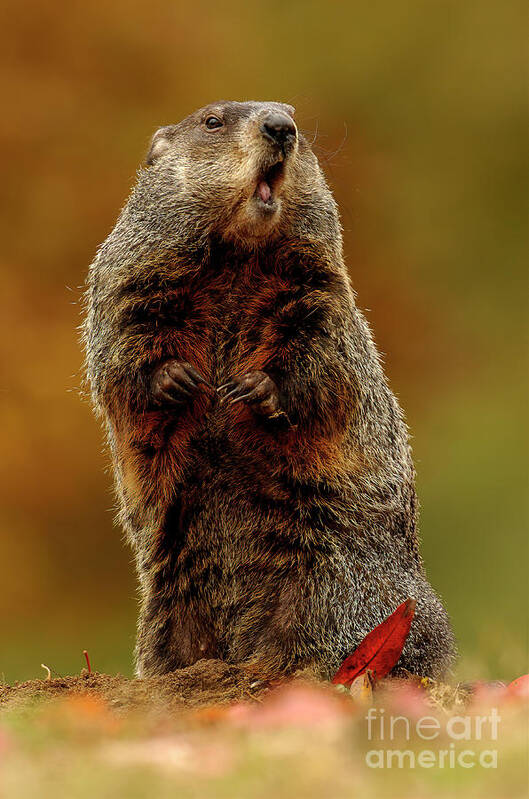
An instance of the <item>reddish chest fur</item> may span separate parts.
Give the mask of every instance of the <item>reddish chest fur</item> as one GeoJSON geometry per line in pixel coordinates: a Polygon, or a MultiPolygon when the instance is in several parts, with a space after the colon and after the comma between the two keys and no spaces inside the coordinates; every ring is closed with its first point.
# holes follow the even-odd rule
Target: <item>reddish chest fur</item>
{"type": "MultiPolygon", "coordinates": [[[[277,325],[281,309],[292,304],[294,294],[298,289],[291,280],[275,273],[263,273],[255,262],[250,261],[242,265],[229,265],[216,271],[211,269],[166,292],[160,299],[150,298],[151,308],[155,314],[158,301],[160,323],[152,341],[154,361],[169,358],[191,362],[215,387],[246,371],[257,370],[266,371],[271,362],[281,357],[281,348],[285,343],[277,325]]],[[[120,437],[119,447],[125,485],[130,487],[129,496],[148,493],[151,499],[168,498],[176,481],[184,479],[193,451],[193,438],[208,424],[212,435],[224,433],[236,446],[239,438],[247,446],[250,438],[256,448],[262,445],[262,437],[251,423],[253,413],[243,405],[220,407],[219,400],[212,390],[202,389],[186,410],[176,414],[170,411],[149,411],[136,418],[120,437]]]]}

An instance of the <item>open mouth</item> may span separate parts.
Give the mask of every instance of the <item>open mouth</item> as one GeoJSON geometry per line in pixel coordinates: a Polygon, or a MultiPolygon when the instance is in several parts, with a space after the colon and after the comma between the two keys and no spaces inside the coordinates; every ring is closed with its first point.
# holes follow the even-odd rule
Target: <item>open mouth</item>
{"type": "Polygon", "coordinates": [[[261,174],[257,183],[256,191],[254,196],[271,209],[275,206],[275,197],[284,177],[284,159],[276,163],[261,174]]]}

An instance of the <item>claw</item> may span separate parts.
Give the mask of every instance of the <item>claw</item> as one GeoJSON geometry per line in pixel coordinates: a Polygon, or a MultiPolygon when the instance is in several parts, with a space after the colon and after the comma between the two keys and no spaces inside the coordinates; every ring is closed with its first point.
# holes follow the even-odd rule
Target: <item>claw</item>
{"type": "Polygon", "coordinates": [[[159,392],[158,400],[159,404],[162,400],[169,404],[174,405],[181,404],[181,400],[173,396],[165,391],[161,390],[159,392]]]}
{"type": "Polygon", "coordinates": [[[211,389],[215,390],[213,385],[200,374],[193,366],[189,365],[185,365],[183,368],[188,375],[193,378],[196,383],[201,383],[205,385],[211,389]]]}
{"type": "MultiPolygon", "coordinates": [[[[255,394],[255,390],[251,391],[246,394],[236,397],[230,401],[230,406],[238,402],[245,401],[249,401],[253,400],[258,401],[262,398],[255,394]]],[[[228,397],[224,398],[227,399],[228,397]]]]}
{"type": "Polygon", "coordinates": [[[222,398],[223,402],[228,400],[231,398],[236,396],[238,391],[242,388],[238,385],[230,391],[225,394],[222,398]]]}
{"type": "MultiPolygon", "coordinates": [[[[192,392],[183,387],[182,384],[171,378],[173,385],[168,387],[164,388],[164,392],[172,396],[172,392],[176,389],[179,394],[189,398],[192,396],[192,392]]],[[[193,387],[196,388],[196,385],[193,387]]]]}
{"type": "Polygon", "coordinates": [[[176,379],[175,382],[183,383],[186,386],[193,390],[195,390],[198,386],[196,382],[192,380],[188,373],[185,371],[180,376],[179,374],[178,381],[176,379]]]}
{"type": "Polygon", "coordinates": [[[229,387],[236,386],[235,381],[232,380],[216,388],[217,393],[219,393],[229,388],[229,387]]]}

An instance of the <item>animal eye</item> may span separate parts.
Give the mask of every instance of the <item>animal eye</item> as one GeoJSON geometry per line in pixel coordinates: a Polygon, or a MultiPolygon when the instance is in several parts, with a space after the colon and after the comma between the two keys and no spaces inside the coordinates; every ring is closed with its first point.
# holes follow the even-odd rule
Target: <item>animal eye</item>
{"type": "Polygon", "coordinates": [[[206,118],[205,123],[206,128],[210,130],[221,127],[223,126],[223,122],[217,117],[212,115],[206,118]]]}

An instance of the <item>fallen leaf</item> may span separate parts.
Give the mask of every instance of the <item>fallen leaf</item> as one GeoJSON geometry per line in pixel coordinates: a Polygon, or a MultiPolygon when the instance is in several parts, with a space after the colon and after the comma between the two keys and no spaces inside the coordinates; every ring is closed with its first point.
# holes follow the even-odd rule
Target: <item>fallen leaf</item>
{"type": "Polygon", "coordinates": [[[229,712],[229,706],[223,705],[209,705],[209,706],[197,708],[191,713],[189,717],[191,721],[199,724],[212,725],[224,721],[229,712]]]}
{"type": "Polygon", "coordinates": [[[529,698],[529,674],[525,674],[517,678],[510,683],[507,687],[507,691],[510,695],[515,696],[521,698],[529,698]]]}
{"type": "Polygon", "coordinates": [[[358,704],[364,705],[368,705],[372,703],[374,677],[373,672],[369,669],[368,669],[352,681],[349,691],[351,696],[358,704]]]}
{"type": "Polygon", "coordinates": [[[428,700],[428,695],[425,688],[419,684],[414,683],[410,680],[392,679],[387,679],[380,685],[379,689],[381,694],[380,699],[381,706],[385,708],[388,714],[396,716],[402,715],[415,722],[425,715],[432,714],[433,709],[431,704],[428,700]]]}
{"type": "Polygon", "coordinates": [[[474,708],[478,706],[482,708],[489,707],[504,701],[507,694],[507,687],[505,683],[497,680],[493,681],[486,681],[478,680],[471,684],[472,692],[469,704],[474,708]]]}
{"type": "Polygon", "coordinates": [[[122,722],[118,715],[113,711],[102,697],[96,694],[86,692],[61,697],[47,706],[46,715],[57,723],[66,727],[70,730],[87,733],[96,733],[103,732],[112,734],[120,728],[122,722]]]}
{"type": "Polygon", "coordinates": [[[411,626],[416,604],[415,600],[409,598],[404,602],[387,618],[367,635],[353,653],[346,658],[332,679],[332,684],[340,684],[349,685],[369,668],[372,672],[375,680],[380,679],[388,674],[398,661],[411,626]]]}
{"type": "Polygon", "coordinates": [[[230,707],[228,713],[228,720],[235,726],[256,730],[270,728],[293,727],[297,726],[318,728],[339,726],[351,714],[350,703],[345,702],[327,687],[323,686],[298,683],[290,683],[273,691],[259,703],[240,702],[230,707]]]}

